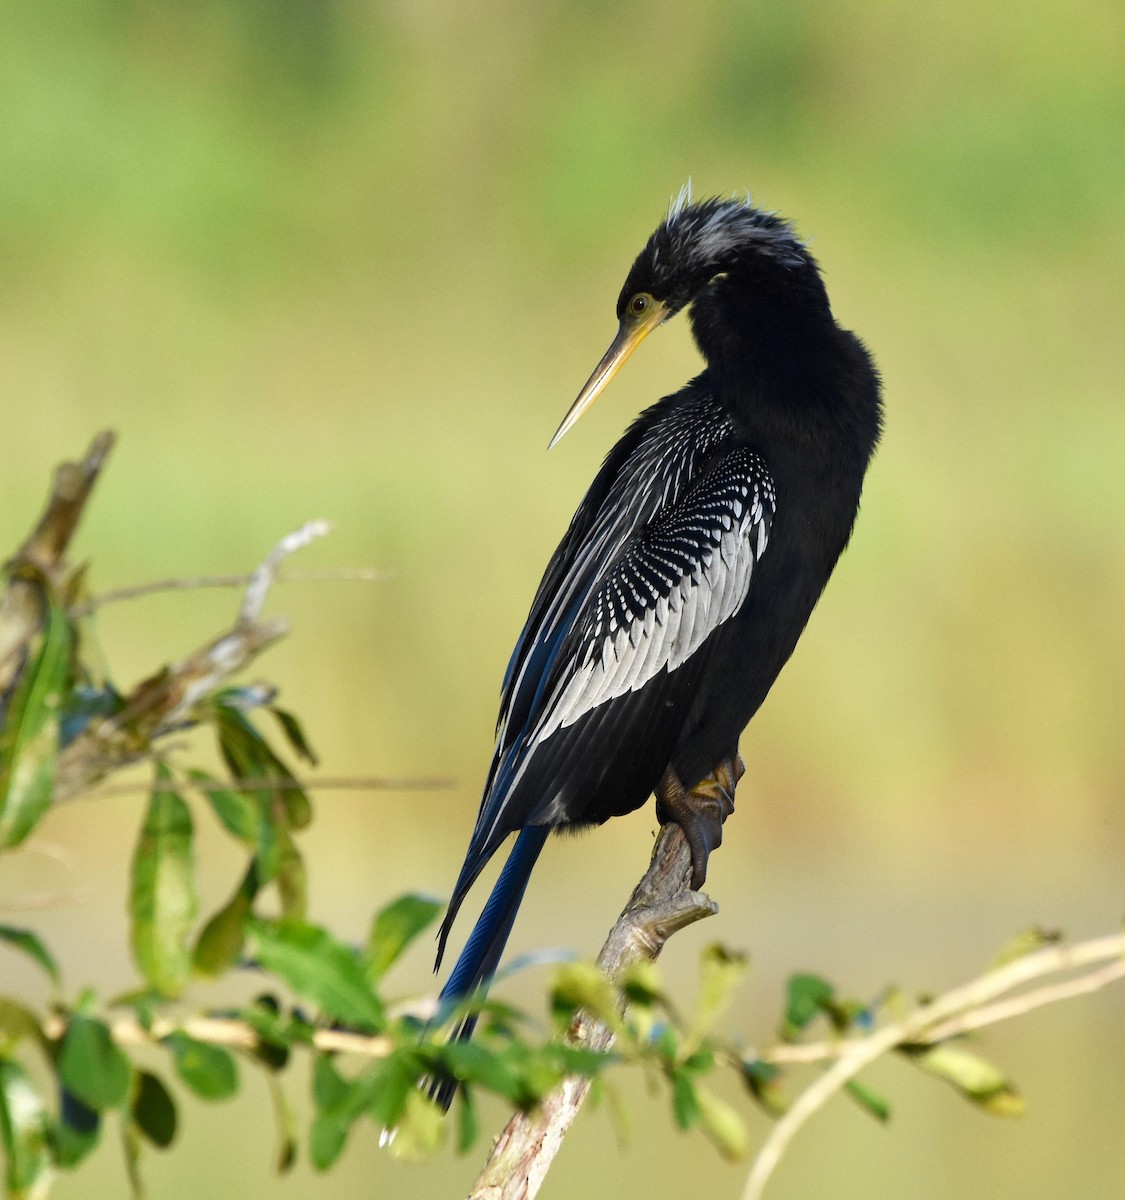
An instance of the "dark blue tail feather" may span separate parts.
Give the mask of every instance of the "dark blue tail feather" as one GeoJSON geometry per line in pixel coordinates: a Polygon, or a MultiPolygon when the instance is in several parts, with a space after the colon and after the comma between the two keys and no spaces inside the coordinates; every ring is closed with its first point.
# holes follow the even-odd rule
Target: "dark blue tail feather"
{"type": "MultiPolygon", "coordinates": [[[[521,831],[489,898],[439,997],[439,1004],[445,1005],[486,989],[498,966],[534,866],[550,832],[550,826],[527,826],[521,831]]],[[[428,1094],[447,1110],[456,1092],[456,1081],[448,1078],[436,1078],[431,1081],[428,1094]]],[[[466,1040],[471,1037],[478,1018],[472,1015],[464,1018],[453,1031],[452,1038],[466,1040]]]]}

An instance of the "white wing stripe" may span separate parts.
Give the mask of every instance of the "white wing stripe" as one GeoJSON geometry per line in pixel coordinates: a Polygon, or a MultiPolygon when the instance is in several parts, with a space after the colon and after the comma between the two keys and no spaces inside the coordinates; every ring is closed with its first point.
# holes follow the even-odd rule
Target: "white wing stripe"
{"type": "Polygon", "coordinates": [[[598,627],[606,631],[588,650],[549,702],[531,739],[532,745],[571,725],[597,706],[641,688],[662,670],[674,671],[699,649],[709,635],[738,611],[748,593],[754,566],[766,549],[775,498],[767,478],[761,481],[769,506],[757,487],[741,502],[727,494],[707,506],[709,518],[693,519],[658,537],[639,550],[630,575],[630,563],[622,565],[619,576],[606,582],[612,621],[606,621],[600,609],[598,627]],[[703,550],[688,558],[675,548],[674,538],[686,534],[703,550]],[[658,576],[671,585],[668,592],[653,601],[649,576],[658,576]]]}

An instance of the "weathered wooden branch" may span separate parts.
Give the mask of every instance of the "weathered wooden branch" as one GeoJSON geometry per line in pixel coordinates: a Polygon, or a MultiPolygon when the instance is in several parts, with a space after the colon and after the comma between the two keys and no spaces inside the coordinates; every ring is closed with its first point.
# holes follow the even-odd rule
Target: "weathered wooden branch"
{"type": "MultiPolygon", "coordinates": [[[[657,958],[671,934],[718,911],[717,905],[705,895],[690,890],[691,855],[679,826],[665,825],[657,837],[648,871],[635,889],[598,956],[598,965],[612,979],[632,964],[657,958]]],[[[483,1170],[470,1191],[470,1200],[530,1200],[535,1196],[569,1128],[591,1088],[591,1080],[580,1077],[567,1078],[532,1111],[516,1113],[495,1142],[483,1170]]],[[[615,1038],[607,1023],[581,1013],[567,1035],[572,1042],[597,1051],[607,1051],[615,1038]]]]}
{"type": "MultiPolygon", "coordinates": [[[[131,691],[119,712],[94,719],[58,754],[52,798],[57,803],[82,794],[114,772],[151,754],[152,740],[190,720],[191,708],[288,632],[287,620],[262,616],[265,599],[285,559],[330,529],[328,522],[313,521],[283,538],[249,577],[238,615],[231,627],[180,662],[162,668],[131,691]]],[[[6,565],[7,582],[0,592],[0,704],[24,668],[32,641],[41,630],[51,602],[71,606],[82,570],[67,562],[67,551],[115,439],[111,432],[103,432],[95,438],[81,462],[63,462],[57,469],[44,512],[27,538],[6,565]]]]}
{"type": "Polygon", "coordinates": [[[113,432],[103,431],[93,441],[85,457],[78,463],[66,462],[58,465],[45,509],[35,527],[5,566],[9,576],[7,585],[0,594],[0,696],[5,692],[22,668],[27,646],[42,627],[45,611],[45,584],[60,595],[65,592],[70,569],[64,557],[85,509],[86,503],[115,442],[113,432]]]}

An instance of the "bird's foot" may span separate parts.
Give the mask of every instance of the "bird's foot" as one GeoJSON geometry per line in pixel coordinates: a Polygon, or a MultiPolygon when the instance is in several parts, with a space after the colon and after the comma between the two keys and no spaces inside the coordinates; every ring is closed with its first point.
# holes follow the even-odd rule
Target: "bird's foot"
{"type": "Polygon", "coordinates": [[[673,768],[667,768],[656,790],[658,819],[663,823],[677,823],[683,832],[691,853],[692,867],[691,890],[699,890],[705,883],[709,854],[721,844],[723,822],[734,810],[735,787],[746,769],[740,755],[736,754],[731,758],[723,760],[710,774],[689,790],[685,789],[673,768]]]}

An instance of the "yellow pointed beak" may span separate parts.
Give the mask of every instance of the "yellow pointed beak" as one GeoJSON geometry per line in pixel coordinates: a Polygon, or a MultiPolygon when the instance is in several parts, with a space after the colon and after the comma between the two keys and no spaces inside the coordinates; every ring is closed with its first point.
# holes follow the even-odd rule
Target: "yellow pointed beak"
{"type": "Polygon", "coordinates": [[[615,338],[570,408],[549,444],[548,449],[552,449],[573,426],[594,401],[645,337],[664,320],[668,313],[667,306],[655,302],[640,318],[625,317],[621,323],[615,338]]]}

